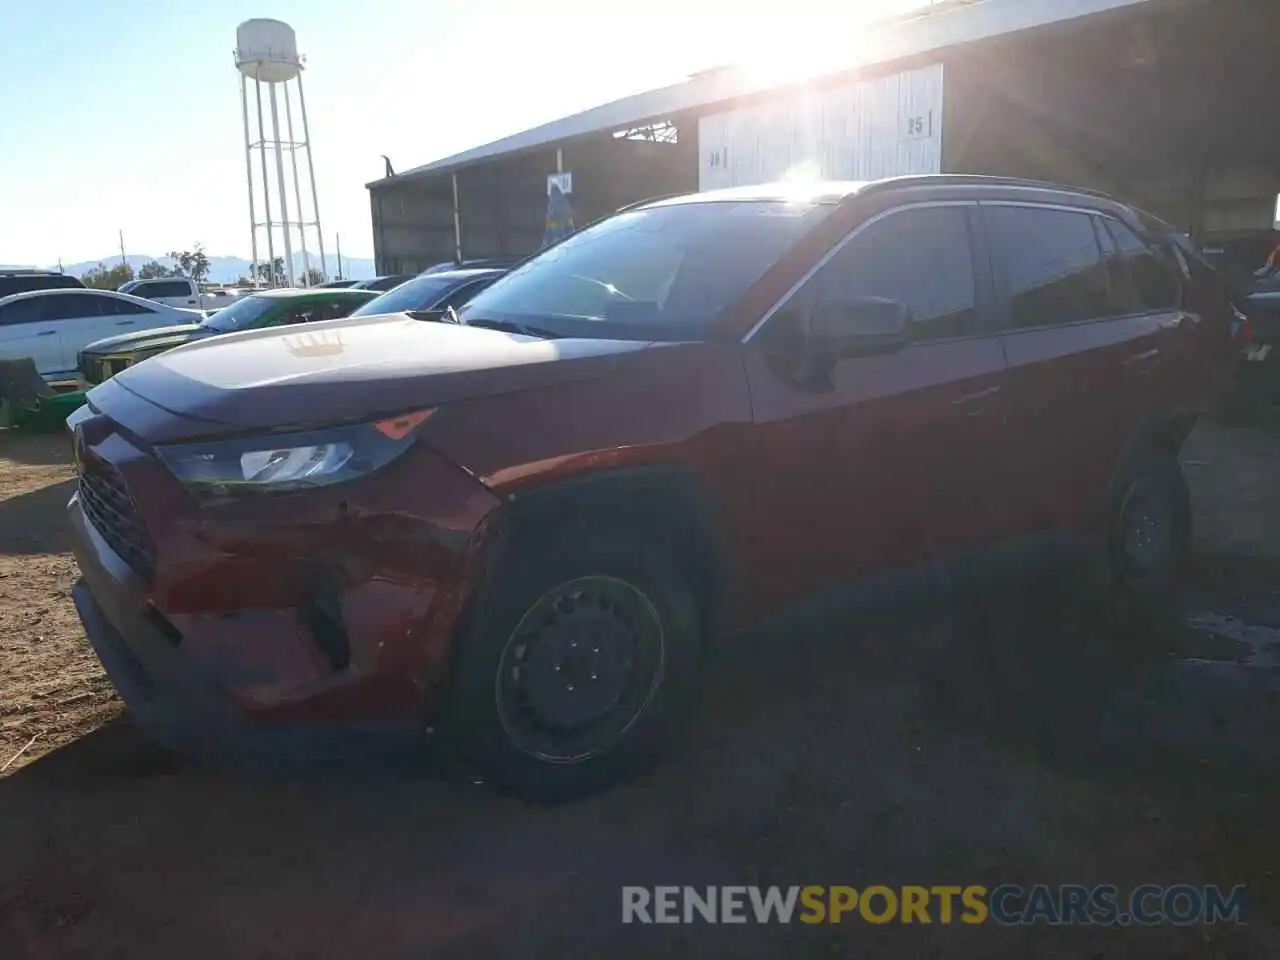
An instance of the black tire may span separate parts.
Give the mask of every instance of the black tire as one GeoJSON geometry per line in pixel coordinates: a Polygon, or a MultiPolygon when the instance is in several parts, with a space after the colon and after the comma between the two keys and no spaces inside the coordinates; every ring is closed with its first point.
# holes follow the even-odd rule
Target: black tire
{"type": "Polygon", "coordinates": [[[1157,449],[1142,450],[1132,461],[1118,486],[1111,512],[1109,550],[1115,591],[1122,611],[1128,618],[1148,623],[1162,623],[1179,614],[1190,560],[1192,529],[1190,492],[1178,461],[1172,453],[1157,449]]]}
{"type": "Polygon", "coordinates": [[[592,794],[636,775],[653,764],[687,706],[699,666],[700,622],[695,594],[678,565],[675,551],[653,535],[608,524],[559,526],[545,521],[515,535],[477,596],[459,647],[442,731],[465,763],[498,792],[533,802],[558,802],[592,794]],[[618,701],[598,719],[575,726],[564,718],[572,713],[590,714],[618,687],[618,701]],[[572,638],[605,637],[594,654],[572,638]],[[575,690],[573,676],[585,683],[575,690]],[[585,706],[572,698],[586,695],[585,706]]]}

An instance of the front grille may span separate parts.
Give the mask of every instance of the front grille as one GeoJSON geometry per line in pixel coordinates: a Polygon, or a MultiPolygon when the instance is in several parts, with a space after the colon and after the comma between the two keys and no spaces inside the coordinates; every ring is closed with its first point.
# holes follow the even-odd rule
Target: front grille
{"type": "Polygon", "coordinates": [[[103,358],[88,356],[82,356],[79,365],[79,370],[86,381],[92,384],[100,384],[130,366],[132,361],[128,358],[103,358]]]}
{"type": "Polygon", "coordinates": [[[153,571],[154,559],[149,538],[137,514],[134,503],[118,470],[108,462],[93,458],[83,458],[78,477],[78,488],[82,506],[89,520],[107,543],[136,572],[149,577],[153,571]]]}

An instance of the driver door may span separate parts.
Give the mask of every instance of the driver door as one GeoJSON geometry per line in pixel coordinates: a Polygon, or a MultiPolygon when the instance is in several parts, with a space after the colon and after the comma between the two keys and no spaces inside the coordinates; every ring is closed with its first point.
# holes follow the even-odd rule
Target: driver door
{"type": "Polygon", "coordinates": [[[972,202],[920,204],[888,211],[852,232],[747,343],[746,365],[755,418],[754,472],[761,477],[757,511],[769,528],[753,565],[761,576],[753,587],[765,606],[793,600],[814,587],[927,564],[995,540],[1008,529],[1001,505],[1001,479],[1006,444],[1005,359],[992,319],[990,274],[972,202]],[[788,373],[788,356],[804,336],[805,319],[820,300],[882,297],[906,304],[912,316],[909,344],[895,352],[839,360],[826,389],[801,386],[788,373]]]}

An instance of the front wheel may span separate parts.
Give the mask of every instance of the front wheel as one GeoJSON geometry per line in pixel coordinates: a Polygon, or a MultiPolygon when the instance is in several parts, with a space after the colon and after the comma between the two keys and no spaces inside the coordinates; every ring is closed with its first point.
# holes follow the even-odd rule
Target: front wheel
{"type": "Polygon", "coordinates": [[[621,531],[544,531],[525,534],[505,555],[478,598],[466,636],[462,637],[444,730],[470,764],[498,791],[537,802],[564,800],[600,791],[643,770],[654,760],[686,701],[698,667],[699,619],[694,595],[671,553],[621,531]]]}

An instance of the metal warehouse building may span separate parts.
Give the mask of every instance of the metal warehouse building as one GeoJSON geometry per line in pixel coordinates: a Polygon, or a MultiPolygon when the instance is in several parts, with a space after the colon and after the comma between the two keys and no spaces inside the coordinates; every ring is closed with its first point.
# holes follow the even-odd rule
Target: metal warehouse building
{"type": "Polygon", "coordinates": [[[871,26],[857,43],[876,58],[799,84],[768,87],[733,67],[708,71],[679,84],[622,99],[369,184],[378,271],[408,273],[451,258],[526,254],[541,246],[550,174],[571,173],[574,217],[579,226],[631,202],[666,194],[775,180],[799,171],[837,180],[942,172],[1027,176],[1104,189],[1151,210],[1201,237],[1224,242],[1258,240],[1272,228],[1280,182],[1280,78],[1274,67],[1275,45],[1280,39],[1280,0],[950,0],[915,15],[871,26]]]}

